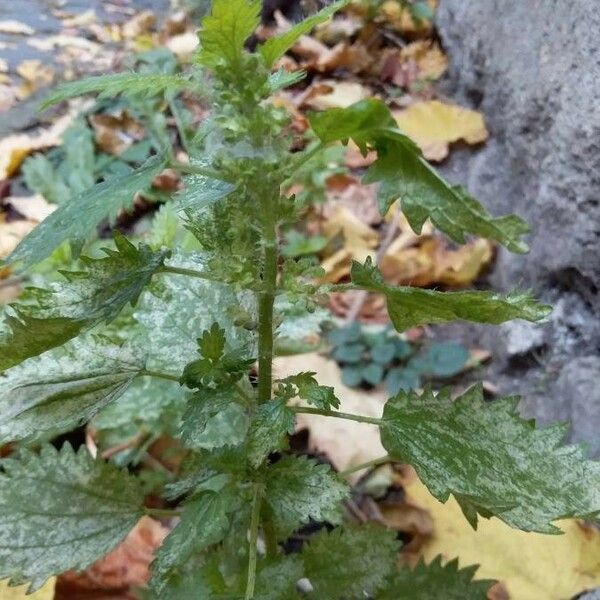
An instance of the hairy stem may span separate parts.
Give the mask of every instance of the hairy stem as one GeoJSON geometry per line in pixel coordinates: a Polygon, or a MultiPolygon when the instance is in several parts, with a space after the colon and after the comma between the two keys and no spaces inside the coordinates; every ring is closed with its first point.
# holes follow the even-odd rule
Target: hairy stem
{"type": "Polygon", "coordinates": [[[364,423],[374,424],[379,426],[382,422],[381,418],[370,417],[335,411],[325,410],[309,407],[298,406],[290,408],[296,413],[311,414],[329,417],[339,418],[364,423]]]}
{"type": "Polygon", "coordinates": [[[272,368],[274,335],[273,322],[273,309],[277,285],[277,272],[278,254],[275,222],[272,217],[273,207],[263,204],[264,216],[264,252],[263,275],[263,288],[258,294],[258,394],[259,403],[270,401],[272,388],[272,368]]]}
{"type": "Polygon", "coordinates": [[[260,521],[260,512],[262,496],[261,484],[255,484],[252,505],[252,511],[250,527],[249,548],[248,576],[245,596],[245,600],[251,600],[254,596],[256,578],[257,556],[257,544],[260,521]]]}

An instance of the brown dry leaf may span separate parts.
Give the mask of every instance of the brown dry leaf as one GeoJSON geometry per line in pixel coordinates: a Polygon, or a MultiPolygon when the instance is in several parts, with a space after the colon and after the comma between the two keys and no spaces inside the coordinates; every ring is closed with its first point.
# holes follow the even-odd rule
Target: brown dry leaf
{"type": "Polygon", "coordinates": [[[135,142],[144,138],[145,132],[143,126],[130,115],[127,111],[124,111],[117,115],[101,114],[97,114],[90,117],[90,122],[95,132],[96,142],[101,149],[110,154],[119,155],[132,145],[135,142]]]}
{"type": "Polygon", "coordinates": [[[156,16],[151,10],[144,10],[134,16],[123,24],[121,28],[123,39],[133,40],[150,31],[154,26],[156,22],[156,16]]]}
{"type": "MultiPolygon", "coordinates": [[[[297,431],[305,428],[309,430],[309,447],[311,451],[324,453],[336,469],[342,470],[385,455],[385,451],[382,446],[377,426],[338,419],[334,419],[311,415],[298,414],[297,419],[297,431]]],[[[320,385],[333,386],[341,404],[340,410],[380,418],[388,393],[384,390],[375,390],[367,394],[363,391],[349,388],[343,385],[340,378],[340,371],[336,363],[316,353],[310,353],[299,355],[276,358],[274,362],[274,373],[277,378],[283,378],[305,371],[315,372],[320,385]]],[[[361,472],[353,473],[349,480],[354,481],[360,478],[361,472]]]]}
{"type": "Polygon", "coordinates": [[[54,593],[56,581],[56,578],[51,578],[41,589],[29,595],[27,593],[29,585],[15,587],[9,586],[7,581],[0,581],[0,600],[54,600],[54,593]]]}
{"type": "Polygon", "coordinates": [[[48,203],[46,199],[41,194],[36,194],[29,197],[8,197],[4,199],[5,203],[10,205],[26,219],[40,223],[57,208],[56,205],[48,203]]]}
{"type": "Polygon", "coordinates": [[[68,114],[60,118],[48,128],[42,128],[31,134],[18,134],[9,136],[0,140],[0,180],[12,177],[19,169],[24,159],[31,153],[35,151],[59,145],[64,131],[70,126],[78,112],[83,107],[82,103],[75,102],[68,114]]]}
{"type": "Polygon", "coordinates": [[[442,284],[459,287],[472,283],[493,258],[493,244],[487,240],[476,239],[458,248],[451,248],[443,238],[435,237],[417,236],[407,227],[391,244],[381,261],[381,269],[385,279],[391,283],[425,287],[435,284],[442,284]]]}
{"type": "Polygon", "coordinates": [[[429,512],[434,522],[434,533],[424,545],[421,553],[427,562],[441,554],[446,561],[458,556],[461,567],[479,563],[477,577],[497,579],[505,586],[512,600],[564,600],[575,596],[584,591],[600,586],[600,532],[596,529],[573,520],[560,521],[559,525],[565,534],[555,536],[524,532],[513,529],[496,518],[479,520],[478,529],[474,531],[464,517],[460,508],[454,498],[443,504],[434,499],[417,477],[405,484],[407,501],[429,512]]]}
{"type": "Polygon", "coordinates": [[[362,185],[354,178],[349,178],[346,176],[334,176],[327,181],[327,200],[324,205],[322,214],[325,219],[332,219],[338,206],[342,206],[350,210],[362,223],[370,225],[376,225],[380,223],[382,219],[377,202],[377,185],[362,185]],[[343,177],[347,177],[344,185],[340,185],[343,177]]]}
{"type": "Polygon", "coordinates": [[[350,15],[346,15],[337,17],[317,26],[314,37],[327,44],[336,44],[353,36],[363,28],[363,20],[357,17],[350,15]]]}
{"type": "Polygon", "coordinates": [[[49,85],[54,82],[55,72],[51,66],[44,64],[41,60],[35,59],[21,61],[16,70],[18,74],[24,79],[24,83],[20,87],[18,91],[18,95],[20,99],[24,99],[41,88],[49,85]]]}
{"type": "Polygon", "coordinates": [[[88,598],[96,598],[98,593],[105,593],[107,597],[119,592],[128,593],[131,588],[140,587],[146,584],[150,576],[149,566],[153,559],[155,552],[168,533],[168,529],[155,520],[148,517],[143,517],[118,547],[105,557],[96,562],[82,573],[69,572],[59,576],[57,585],[56,600],[84,600],[88,598]]]}
{"type": "Polygon", "coordinates": [[[306,98],[305,103],[313,109],[322,110],[333,108],[345,108],[372,95],[369,88],[357,82],[351,82],[331,80],[320,82],[319,86],[326,86],[326,88],[321,87],[316,94],[306,98]]]}
{"type": "Polygon", "coordinates": [[[402,111],[395,111],[394,116],[399,128],[419,145],[428,160],[437,161],[443,160],[448,154],[450,143],[462,140],[469,144],[476,144],[485,141],[489,135],[481,113],[454,105],[445,104],[437,100],[419,102],[402,111]]]}
{"type": "Polygon", "coordinates": [[[345,42],[340,42],[319,57],[316,62],[316,69],[322,72],[330,72],[342,68],[356,74],[366,71],[371,67],[374,61],[365,45],[360,42],[356,42],[351,45],[345,42]]]}
{"type": "MultiPolygon", "coordinates": [[[[385,324],[390,323],[385,300],[383,296],[374,294],[369,294],[362,304],[361,309],[358,315],[358,319],[363,323],[372,324],[385,324]]],[[[360,291],[352,290],[345,292],[337,292],[330,294],[329,301],[329,306],[333,314],[345,319],[353,308],[358,294],[362,295],[360,291]]],[[[339,280],[348,276],[350,268],[347,260],[340,268],[340,273],[344,274],[337,279],[339,280]]]]}
{"type": "Polygon", "coordinates": [[[428,40],[420,40],[409,44],[400,50],[400,59],[405,62],[414,61],[417,67],[419,79],[438,79],[444,74],[448,67],[448,59],[436,42],[432,42],[428,40]]]}
{"type": "Polygon", "coordinates": [[[12,34],[19,35],[33,35],[36,31],[28,25],[19,21],[15,20],[2,20],[0,23],[0,33],[12,34]]]}

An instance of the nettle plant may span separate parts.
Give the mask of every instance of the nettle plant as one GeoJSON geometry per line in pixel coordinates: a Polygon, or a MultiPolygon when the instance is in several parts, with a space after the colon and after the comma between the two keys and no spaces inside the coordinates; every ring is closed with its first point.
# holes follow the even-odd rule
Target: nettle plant
{"type": "Polygon", "coordinates": [[[273,353],[286,330],[286,310],[307,314],[332,290],[357,289],[384,295],[395,329],[460,320],[496,324],[513,318],[541,321],[550,311],[525,293],[450,292],[386,285],[373,262],[353,264],[350,284],[320,285],[311,261],[282,255],[282,232],[293,226],[302,207],[281,192],[293,174],[326,147],[353,139],[363,152],[376,151],[377,159],[364,176],[367,183],[378,182],[382,214],[399,198],[406,218],[417,233],[427,219],[459,244],[469,235],[486,236],[516,252],[524,252],[525,223],[514,215],[494,219],[463,189],[446,184],[423,158],[415,144],[398,130],[386,104],[376,99],[309,115],[319,145],[294,154],[286,113],[268,100],[276,90],[299,81],[304,74],[270,70],[297,38],[345,4],[339,1],[249,54],[244,45],[259,23],[260,0],[214,0],[211,14],[203,20],[193,74],[118,74],[67,84],[50,99],[54,102],[83,93],[152,95],[204,89],[213,99],[213,116],[188,141],[190,163],[177,162],[168,148],[133,173],[118,175],[66,200],[17,247],[8,262],[30,268],[68,240],[77,249],[102,221],[133,205],[134,192],[147,188],[166,166],[179,171],[186,186],[171,199],[202,251],[134,244],[118,233],[102,258],[81,258],[81,268],[42,288],[26,288],[20,300],[6,309],[0,323],[0,440],[14,445],[0,472],[0,577],[37,589],[53,574],[84,568],[113,549],[144,515],[180,518],[155,556],[147,598],[314,599],[484,597],[491,582],[472,580],[476,568],[458,569],[456,562],[397,568],[399,543],[394,532],[377,525],[348,525],[343,522],[343,504],[351,492],[343,477],[315,460],[287,452],[286,443],[298,412],[377,425],[391,460],[412,464],[433,495],[444,502],[453,494],[471,525],[493,516],[520,530],[559,533],[552,521],[569,517],[595,518],[600,508],[600,468],[576,446],[560,446],[564,425],[540,429],[517,414],[517,397],[486,402],[478,385],[454,400],[448,393],[401,391],[386,403],[381,419],[342,412],[333,388],[321,386],[309,371],[279,380],[273,376],[273,353]],[[144,507],[144,486],[134,472],[66,444],[58,448],[47,441],[86,423],[140,380],[165,384],[183,392],[181,414],[173,432],[187,451],[180,474],[164,488],[165,509],[144,507]],[[285,555],[283,541],[309,521],[328,524],[296,553],[285,555]],[[257,386],[248,375],[257,360],[257,386]]]}

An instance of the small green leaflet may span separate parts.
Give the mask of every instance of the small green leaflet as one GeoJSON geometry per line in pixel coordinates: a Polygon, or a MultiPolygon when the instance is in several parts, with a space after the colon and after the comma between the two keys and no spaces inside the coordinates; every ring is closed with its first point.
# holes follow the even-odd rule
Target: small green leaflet
{"type": "Polygon", "coordinates": [[[359,600],[372,596],[380,587],[393,570],[398,559],[400,544],[396,539],[395,532],[376,525],[338,527],[329,533],[323,530],[312,538],[301,554],[305,565],[305,573],[314,589],[315,598],[327,598],[327,600],[359,600]]]}
{"type": "Polygon", "coordinates": [[[172,585],[176,585],[182,578],[181,571],[185,571],[187,563],[198,553],[212,545],[219,543],[225,536],[230,526],[230,514],[235,512],[239,507],[241,498],[229,489],[223,489],[217,493],[211,491],[203,493],[185,505],[180,522],[167,537],[158,551],[155,559],[151,566],[153,574],[151,584],[158,597],[163,598],[162,594],[172,585]]]}
{"type": "Polygon", "coordinates": [[[201,47],[197,57],[200,64],[210,68],[215,68],[223,64],[233,67],[238,67],[244,51],[244,44],[260,23],[260,16],[262,5],[261,0],[213,0],[211,14],[203,19],[199,36],[201,47]]]}
{"type": "Polygon", "coordinates": [[[437,557],[428,565],[420,561],[414,569],[403,567],[394,575],[382,591],[376,596],[376,600],[396,600],[403,598],[414,600],[487,600],[489,588],[496,582],[490,580],[473,580],[478,566],[471,566],[459,570],[458,559],[451,560],[446,565],[442,565],[441,557],[437,557]]]}
{"type": "Polygon", "coordinates": [[[260,46],[259,51],[263,58],[267,68],[271,69],[276,61],[284,55],[296,42],[300,37],[310,32],[316,26],[326,21],[339,10],[348,4],[349,0],[338,0],[340,1],[334,2],[317,13],[307,18],[293,27],[288,31],[280,35],[269,38],[264,44],[260,46]]]}
{"type": "Polygon", "coordinates": [[[129,96],[138,95],[142,97],[152,97],[161,93],[174,93],[185,87],[189,80],[181,75],[140,73],[130,72],[98,76],[62,84],[47,97],[40,106],[42,110],[70,98],[94,93],[98,93],[98,99],[110,98],[120,95],[129,96]]]}
{"type": "Polygon", "coordinates": [[[194,221],[198,214],[206,208],[216,202],[225,198],[235,191],[236,187],[234,184],[202,175],[195,175],[187,175],[184,179],[185,188],[174,197],[178,206],[185,214],[190,221],[194,221]]]}
{"type": "Polygon", "coordinates": [[[290,456],[284,458],[269,468],[266,473],[266,482],[265,501],[270,507],[273,513],[275,527],[280,537],[285,537],[310,520],[321,521],[339,522],[341,517],[340,503],[348,496],[348,487],[331,470],[328,465],[318,464],[313,460],[290,456]]]}
{"type": "Polygon", "coordinates": [[[133,205],[136,193],[150,186],[154,178],[164,169],[166,162],[164,158],[154,157],[133,173],[114,177],[97,185],[86,191],[71,197],[60,206],[23,239],[7,260],[11,263],[20,262],[25,269],[49,256],[56,248],[66,241],[77,243],[85,242],[96,229],[97,225],[106,219],[114,219],[120,210],[127,210],[133,205]]]}
{"type": "Polygon", "coordinates": [[[115,233],[116,250],[105,249],[106,256],[100,259],[82,258],[86,271],[62,272],[68,281],[53,283],[49,289],[27,288],[18,303],[11,305],[0,322],[0,372],[8,368],[57,346],[103,322],[107,322],[115,318],[128,303],[134,303],[155,272],[159,270],[168,253],[164,251],[153,252],[148,246],[140,245],[138,249],[119,233],[115,233]]]}
{"type": "Polygon", "coordinates": [[[98,411],[123,393],[134,379],[144,368],[143,359],[128,349],[105,343],[100,339],[89,336],[84,339],[77,339],[63,347],[49,351],[36,358],[32,358],[6,372],[5,376],[0,378],[0,444],[19,440],[32,439],[52,433],[67,431],[90,420],[98,411]]]}
{"type": "Polygon", "coordinates": [[[360,288],[385,295],[389,315],[396,329],[401,332],[411,327],[426,324],[445,323],[460,319],[474,322],[496,324],[518,318],[534,322],[539,322],[546,318],[552,310],[549,306],[538,303],[529,293],[513,292],[505,295],[484,291],[440,292],[432,290],[404,286],[394,287],[385,284],[380,273],[369,258],[364,265],[354,261],[351,270],[352,282],[360,288]]]}
{"type": "Polygon", "coordinates": [[[285,441],[285,435],[294,433],[295,413],[287,406],[285,401],[277,400],[272,400],[259,406],[254,415],[249,428],[247,449],[249,463],[257,469],[270,453],[283,448],[285,441]]]}
{"type": "Polygon", "coordinates": [[[311,405],[324,410],[329,410],[332,408],[339,408],[340,404],[339,400],[335,395],[334,388],[330,386],[320,386],[315,378],[316,373],[312,372],[303,372],[280,381],[282,385],[292,385],[296,387],[298,397],[306,401],[311,405]]]}
{"type": "Polygon", "coordinates": [[[13,584],[31,583],[31,590],[39,589],[50,576],[72,569],[82,570],[99,558],[105,555],[125,537],[143,514],[143,491],[136,478],[108,463],[92,458],[84,445],[76,454],[68,444],[58,451],[51,446],[44,446],[39,455],[24,450],[20,459],[5,459],[2,463],[4,471],[0,473],[0,579],[10,578],[13,584]]]}
{"type": "Polygon", "coordinates": [[[472,526],[476,526],[478,513],[485,517],[496,516],[511,526],[522,530],[546,533],[560,533],[551,521],[566,518],[595,518],[600,511],[600,463],[586,460],[583,449],[578,446],[560,446],[567,428],[564,424],[537,430],[533,421],[521,419],[517,411],[518,398],[504,398],[490,402],[484,401],[481,386],[474,386],[453,402],[447,390],[435,397],[430,389],[420,396],[413,392],[401,392],[386,404],[381,425],[382,443],[391,456],[414,466],[423,482],[438,500],[446,502],[450,494],[454,495],[472,526]]]}
{"type": "Polygon", "coordinates": [[[298,83],[306,77],[306,71],[300,70],[290,72],[283,68],[271,74],[268,81],[271,92],[272,94],[280,90],[298,83]]]}
{"type": "Polygon", "coordinates": [[[384,215],[395,200],[401,199],[402,209],[414,231],[419,233],[425,221],[429,218],[435,226],[458,243],[464,243],[466,234],[476,235],[495,240],[514,252],[527,252],[527,245],[520,239],[530,229],[523,220],[515,216],[492,218],[479,203],[459,187],[453,187],[444,181],[422,156],[421,152],[414,142],[400,132],[391,113],[382,101],[368,98],[346,108],[333,109],[310,115],[309,122],[323,143],[353,139],[364,154],[371,147],[377,151],[378,157],[365,176],[364,183],[380,183],[379,196],[380,210],[384,215]]]}
{"type": "Polygon", "coordinates": [[[184,415],[181,430],[181,439],[187,447],[198,450],[208,450],[230,446],[236,446],[244,440],[248,427],[248,417],[243,407],[235,403],[234,398],[235,390],[226,387],[215,389],[205,388],[191,396],[188,402],[188,407],[184,415]]]}
{"type": "Polygon", "coordinates": [[[273,561],[273,560],[266,561],[258,566],[257,572],[255,600],[295,600],[300,598],[297,592],[297,583],[303,576],[303,563],[299,556],[287,556],[273,561]]]}

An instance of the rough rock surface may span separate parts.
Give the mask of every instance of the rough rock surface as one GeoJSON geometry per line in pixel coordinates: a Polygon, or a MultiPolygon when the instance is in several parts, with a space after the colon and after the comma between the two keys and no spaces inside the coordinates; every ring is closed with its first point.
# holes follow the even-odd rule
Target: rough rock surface
{"type": "Polygon", "coordinates": [[[534,228],[529,240],[531,251],[526,257],[501,252],[489,283],[499,290],[517,287],[532,288],[536,294],[556,307],[542,334],[529,332],[519,325],[505,325],[500,336],[493,330],[476,330],[478,342],[496,352],[494,379],[504,391],[524,393],[523,411],[545,422],[568,418],[573,424],[572,440],[588,440],[595,454],[600,454],[600,271],[600,35],[600,15],[596,0],[580,0],[568,3],[561,0],[477,0],[441,0],[437,23],[440,37],[452,63],[444,91],[450,99],[484,112],[492,139],[477,151],[458,149],[442,170],[449,179],[463,184],[495,214],[514,212],[524,217],[534,228]]]}

